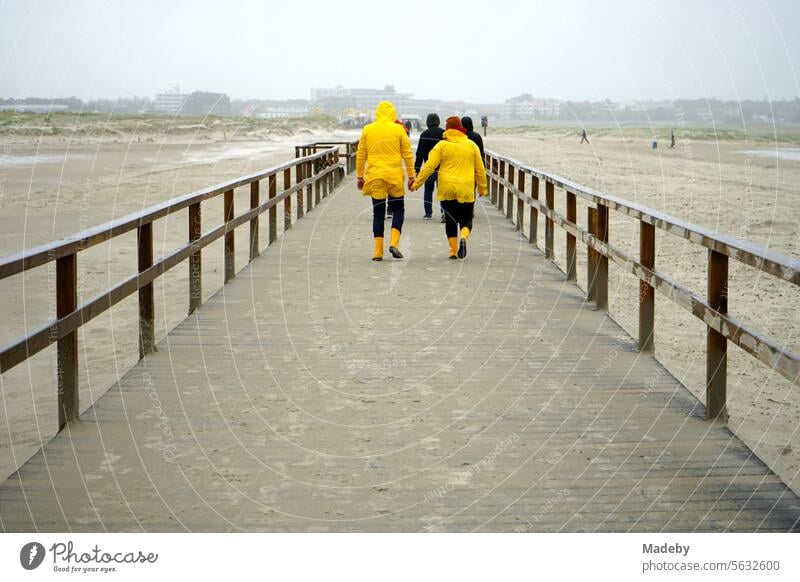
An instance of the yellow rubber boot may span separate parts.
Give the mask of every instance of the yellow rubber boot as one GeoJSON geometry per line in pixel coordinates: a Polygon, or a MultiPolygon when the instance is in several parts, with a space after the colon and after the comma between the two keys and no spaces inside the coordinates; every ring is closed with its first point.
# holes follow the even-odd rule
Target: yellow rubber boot
{"type": "Polygon", "coordinates": [[[467,240],[470,233],[470,229],[464,226],[461,230],[461,238],[458,249],[457,253],[457,257],[461,259],[465,258],[467,254],[467,240]]]}
{"type": "Polygon", "coordinates": [[[391,230],[391,235],[389,251],[395,259],[402,259],[403,256],[399,249],[399,242],[401,234],[400,230],[393,228],[391,230]]]}
{"type": "Polygon", "coordinates": [[[374,254],[372,260],[375,261],[382,261],[383,255],[383,237],[374,237],[374,254]]]}
{"type": "Polygon", "coordinates": [[[453,237],[448,239],[449,249],[449,259],[457,259],[458,241],[458,237],[453,237]]]}

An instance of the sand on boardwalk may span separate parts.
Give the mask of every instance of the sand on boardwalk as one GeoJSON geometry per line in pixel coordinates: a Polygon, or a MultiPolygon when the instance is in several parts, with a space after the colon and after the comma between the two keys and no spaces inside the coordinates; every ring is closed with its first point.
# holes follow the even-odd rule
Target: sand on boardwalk
{"type": "MultiPolygon", "coordinates": [[[[0,206],[5,221],[0,236],[0,254],[5,255],[147,207],[160,201],[293,158],[293,144],[322,138],[324,132],[274,135],[205,125],[185,128],[175,135],[152,130],[148,135],[127,131],[74,134],[0,134],[0,206]]],[[[516,130],[485,138],[489,148],[595,188],[797,257],[800,216],[800,162],[747,152],[775,149],[774,145],[727,137],[722,142],[706,134],[680,140],[676,150],[650,149],[650,139],[640,130],[590,132],[591,144],[581,146],[575,130],[552,128],[544,131],[516,130]]],[[[798,389],[737,348],[731,346],[729,380],[731,427],[798,493],[800,400],[798,389]]],[[[12,472],[55,432],[55,355],[52,347],[0,377],[0,480],[12,472]]],[[[80,340],[82,409],[91,405],[137,360],[137,302],[133,296],[81,329],[80,340]]],[[[729,310],[756,329],[798,351],[800,297],[793,286],[732,262],[729,310]]],[[[661,296],[657,296],[656,327],[657,358],[699,397],[704,393],[705,326],[661,296]]],[[[3,344],[48,321],[54,311],[52,287],[54,270],[53,264],[0,283],[4,317],[0,339],[3,344]]],[[[84,300],[114,284],[136,269],[135,232],[81,253],[79,261],[80,298],[84,300]]],[[[657,268],[701,295],[705,292],[706,250],[661,232],[657,234],[657,268]]],[[[156,282],[157,340],[186,315],[188,271],[181,265],[156,282]]],[[[611,266],[610,313],[635,338],[637,281],[611,266]]],[[[183,211],[155,224],[156,257],[185,242],[187,217],[183,211]]],[[[222,285],[221,242],[204,250],[204,297],[208,297],[222,285]]],[[[611,241],[630,252],[638,252],[638,227],[633,220],[612,215],[611,241]]],[[[204,206],[204,231],[223,213],[219,198],[204,206]]],[[[247,228],[237,231],[237,268],[245,265],[247,228]]],[[[564,235],[557,230],[556,255],[563,269],[564,235]]],[[[585,281],[585,250],[579,248],[579,280],[585,281]]],[[[235,198],[238,209],[247,204],[247,192],[240,188],[235,198]]],[[[410,196],[409,213],[421,202],[419,191],[410,196]]],[[[356,138],[356,132],[340,132],[323,138],[356,138]]],[[[585,226],[586,206],[579,201],[579,222],[585,226]]],[[[557,193],[557,209],[564,213],[564,194],[557,193]]]]}
{"type": "MultiPolygon", "coordinates": [[[[550,128],[539,130],[512,130],[485,138],[486,147],[528,164],[602,191],[797,258],[800,254],[800,163],[795,135],[780,136],[777,142],[766,136],[744,136],[726,132],[717,140],[712,130],[676,130],[676,149],[669,149],[669,129],[661,130],[657,149],[653,150],[651,131],[622,128],[589,133],[590,143],[581,145],[578,129],[550,128]]],[[[737,347],[729,344],[728,396],[731,428],[795,491],[800,493],[800,389],[737,347]]],[[[795,352],[800,352],[800,294],[796,286],[730,260],[729,313],[795,352]]],[[[697,396],[705,401],[706,326],[665,297],[656,294],[656,358],[697,396]]],[[[657,230],[656,268],[703,297],[706,293],[707,249],[657,230]]],[[[611,264],[609,286],[610,315],[634,338],[638,338],[638,281],[611,264]]],[[[635,257],[639,251],[639,228],[636,220],[611,212],[610,241],[635,257]]],[[[565,233],[556,227],[556,258],[565,270],[565,233]]],[[[581,287],[585,288],[586,251],[578,244],[578,276],[581,287]]],[[[556,209],[566,214],[565,193],[556,191],[556,209]]],[[[579,225],[586,227],[586,204],[578,200],[579,225]]],[[[544,229],[540,220],[539,243],[543,249],[544,229]]]]}
{"type": "MultiPolygon", "coordinates": [[[[305,128],[287,124],[275,131],[256,133],[241,129],[247,125],[232,123],[220,128],[211,124],[168,133],[144,132],[128,123],[111,123],[113,130],[101,134],[85,131],[64,137],[63,132],[37,135],[35,130],[0,131],[0,214],[4,218],[0,236],[0,256],[5,256],[141,210],[172,197],[274,166],[294,158],[294,145],[319,140],[354,140],[358,132],[333,129],[326,124],[305,128]]],[[[55,349],[53,345],[0,377],[0,479],[5,479],[56,433],[57,426],[55,349]]],[[[82,411],[88,408],[138,360],[138,302],[135,294],[80,329],[79,336],[80,396],[82,411]]],[[[55,263],[0,281],[3,314],[0,330],[0,344],[6,345],[54,318],[55,263]]],[[[134,231],[78,254],[79,304],[137,272],[136,235],[134,231]]],[[[188,313],[188,266],[183,263],[155,281],[157,342],[188,313]]],[[[188,237],[188,211],[179,212],[154,223],[155,258],[177,249],[188,237]]],[[[222,240],[203,250],[203,300],[220,289],[223,281],[222,240]]],[[[222,222],[222,196],[203,204],[203,232],[222,222]]],[[[249,230],[246,225],[236,230],[236,265],[238,270],[247,263],[249,230]]],[[[235,190],[237,212],[249,207],[249,186],[235,190]]],[[[267,228],[261,228],[261,248],[267,245],[267,228]]],[[[185,119],[173,122],[186,125],[185,119]]]]}

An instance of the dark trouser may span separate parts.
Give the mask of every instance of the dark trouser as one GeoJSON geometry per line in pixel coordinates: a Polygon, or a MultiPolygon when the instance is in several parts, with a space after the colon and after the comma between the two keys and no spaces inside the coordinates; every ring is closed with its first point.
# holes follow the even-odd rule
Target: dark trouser
{"type": "MultiPolygon", "coordinates": [[[[373,233],[374,237],[384,237],[384,221],[387,208],[387,200],[372,198],[373,212],[373,233]]],[[[402,232],[402,227],[404,220],[404,197],[388,197],[388,211],[392,213],[392,227],[402,232]]]]}
{"type": "Polygon", "coordinates": [[[436,171],[424,182],[424,214],[429,217],[432,216],[433,198],[433,194],[438,175],[438,171],[436,171]]]}
{"type": "Polygon", "coordinates": [[[466,227],[472,230],[472,222],[474,206],[474,202],[465,203],[461,203],[455,200],[447,200],[441,202],[445,216],[445,230],[448,238],[453,238],[458,236],[460,228],[466,227]]]}

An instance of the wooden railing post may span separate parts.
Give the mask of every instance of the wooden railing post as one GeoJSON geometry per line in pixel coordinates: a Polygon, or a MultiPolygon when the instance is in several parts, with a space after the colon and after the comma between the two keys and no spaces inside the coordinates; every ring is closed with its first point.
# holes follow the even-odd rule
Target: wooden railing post
{"type": "MultiPolygon", "coordinates": [[[[720,418],[727,421],[726,401],[727,397],[727,339],[715,330],[709,327],[707,331],[706,402],[706,419],[720,418]]],[[[722,314],[727,314],[728,292],[728,256],[709,249],[708,254],[708,303],[711,308],[722,314]]]]}
{"type": "MultiPolygon", "coordinates": [[[[609,259],[604,253],[598,253],[597,260],[597,275],[595,279],[596,300],[598,309],[604,310],[608,311],[608,277],[609,259]]],[[[609,214],[608,207],[604,205],[598,204],[597,211],[597,238],[605,243],[609,243],[609,214]]]]}
{"type": "Polygon", "coordinates": [[[524,233],[524,216],[525,194],[525,175],[522,169],[519,169],[518,173],[517,184],[519,191],[519,195],[517,199],[517,218],[516,229],[523,233],[524,233]]]}
{"type": "Polygon", "coordinates": [[[497,205],[498,185],[497,177],[496,175],[498,171],[498,162],[494,157],[490,157],[491,169],[490,177],[491,179],[491,191],[490,196],[492,204],[497,205]]]}
{"type": "MultiPolygon", "coordinates": [[[[268,241],[271,246],[277,239],[277,205],[273,205],[269,210],[269,226],[268,241]]],[[[275,174],[271,174],[268,178],[268,196],[270,200],[274,199],[277,195],[277,177],[275,174]]]]}
{"type": "MultiPolygon", "coordinates": [[[[202,299],[202,251],[199,249],[190,255],[189,260],[189,314],[191,314],[201,305],[202,299]]],[[[199,201],[189,206],[189,241],[194,242],[200,238],[202,222],[201,217],[201,205],[199,201]]]]}
{"type": "MultiPolygon", "coordinates": [[[[250,220],[250,247],[249,262],[260,256],[259,245],[259,227],[260,215],[258,215],[250,220]]],[[[254,209],[258,207],[260,202],[259,181],[253,181],[250,186],[250,208],[254,209]]]]}
{"type": "MultiPolygon", "coordinates": [[[[235,233],[233,229],[225,233],[224,238],[224,282],[231,280],[235,275],[235,233]]],[[[226,190],[224,193],[224,215],[223,222],[226,224],[234,218],[234,190],[226,190]]]]}
{"type": "MultiPolygon", "coordinates": [[[[639,348],[641,352],[654,352],[654,347],[655,289],[647,283],[640,280],[639,289],[639,348]]],[[[655,226],[640,220],[640,261],[642,265],[652,271],[655,265],[655,226]]]]}
{"type": "MultiPolygon", "coordinates": [[[[304,202],[304,188],[299,188],[297,192],[297,220],[301,219],[304,215],[305,211],[304,202]]],[[[295,167],[296,179],[296,184],[300,184],[303,180],[305,171],[304,164],[300,163],[295,167]]]]}
{"type": "MultiPolygon", "coordinates": [[[[587,245],[587,301],[596,301],[596,282],[597,272],[599,264],[598,259],[598,253],[591,247],[587,245]]],[[[587,209],[587,229],[589,233],[597,239],[598,234],[598,222],[597,209],[592,206],[587,209]]]]}
{"type": "MultiPolygon", "coordinates": [[[[149,353],[156,351],[154,331],[154,290],[152,282],[140,288],[138,292],[139,306],[139,355],[140,359],[149,353]]],[[[141,224],[137,229],[138,265],[138,272],[141,273],[153,265],[153,235],[152,222],[141,224]]]]}
{"type": "MultiPolygon", "coordinates": [[[[314,202],[314,189],[316,185],[316,180],[313,180],[313,183],[310,181],[306,187],[306,196],[307,212],[310,212],[312,210],[314,202]]],[[[313,178],[314,174],[314,167],[313,169],[314,162],[308,161],[305,165],[305,170],[304,174],[306,178],[313,178]]],[[[314,148],[314,153],[316,153],[316,148],[314,148]]]]}
{"type": "Polygon", "coordinates": [[[514,209],[513,198],[514,194],[513,187],[515,182],[515,178],[516,172],[514,167],[510,162],[508,165],[508,173],[507,178],[510,184],[507,192],[506,209],[506,219],[513,221],[513,213],[514,209]]]}
{"type": "Polygon", "coordinates": [[[332,175],[332,180],[331,187],[329,192],[338,187],[340,183],[341,179],[339,170],[340,158],[340,153],[338,147],[334,154],[334,165],[336,169],[332,175]]]}
{"type": "Polygon", "coordinates": [[[315,174],[314,185],[314,206],[318,205],[321,201],[323,184],[326,178],[326,177],[321,178],[317,175],[324,169],[324,163],[322,163],[326,160],[326,156],[318,159],[315,163],[315,169],[314,176],[315,174]]]}
{"type": "MultiPolygon", "coordinates": [[[[497,202],[498,208],[501,212],[504,210],[505,200],[505,187],[502,183],[498,181],[498,196],[497,202]]],[[[505,180],[506,172],[506,163],[504,160],[500,160],[499,167],[499,177],[505,180]]]]}
{"type": "MultiPolygon", "coordinates": [[[[57,340],[57,389],[59,430],[63,429],[68,422],[78,419],[79,412],[78,333],[77,330],[57,340]]],[[[56,259],[56,315],[58,319],[65,317],[77,309],[77,252],[56,259]]]]}
{"type": "MultiPolygon", "coordinates": [[[[572,281],[577,280],[576,265],[576,237],[567,231],[566,236],[566,270],[567,280],[572,281]]],[[[566,191],[566,206],[567,214],[566,219],[577,226],[577,218],[576,195],[572,192],[566,191]]]]}
{"type": "MultiPolygon", "coordinates": [[[[529,243],[538,246],[538,208],[532,204],[530,208],[529,227],[529,243]]],[[[531,186],[531,196],[533,200],[538,201],[539,197],[539,189],[540,181],[537,176],[532,176],[531,186]]]]}
{"type": "MultiPolygon", "coordinates": [[[[552,218],[548,216],[545,222],[545,257],[555,261],[554,246],[554,222],[552,218]]],[[[554,210],[554,183],[546,180],[546,205],[549,210],[554,210]]]]}
{"type": "MultiPolygon", "coordinates": [[[[284,199],[284,230],[287,231],[292,228],[292,207],[291,196],[287,196],[284,199]]],[[[291,186],[291,168],[284,169],[283,180],[283,185],[284,191],[288,190],[291,186]]]]}

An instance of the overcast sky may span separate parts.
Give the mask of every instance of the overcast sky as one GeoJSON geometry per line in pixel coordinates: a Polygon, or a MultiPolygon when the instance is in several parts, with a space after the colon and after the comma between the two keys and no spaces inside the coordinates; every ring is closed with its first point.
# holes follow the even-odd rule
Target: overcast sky
{"type": "Polygon", "coordinates": [[[0,0],[0,97],[49,96],[90,98],[152,95],[177,85],[185,92],[200,90],[226,92],[233,98],[308,98],[311,86],[381,87],[387,83],[416,96],[480,102],[498,102],[520,93],[571,100],[708,98],[777,100],[799,96],[800,46],[800,0],[618,0],[598,2],[571,0],[535,1],[488,0],[381,2],[377,0],[184,1],[42,0],[0,0]]]}

